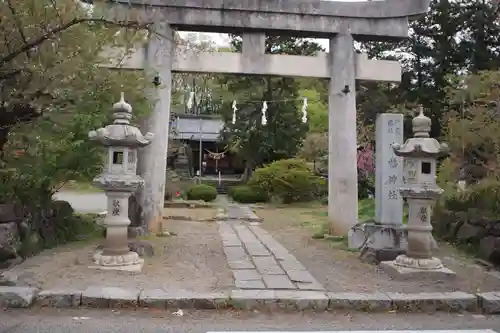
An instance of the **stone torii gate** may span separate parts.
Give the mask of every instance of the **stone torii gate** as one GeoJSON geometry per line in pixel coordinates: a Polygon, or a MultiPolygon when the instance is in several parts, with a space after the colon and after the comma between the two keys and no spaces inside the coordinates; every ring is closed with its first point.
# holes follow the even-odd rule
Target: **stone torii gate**
{"type": "Polygon", "coordinates": [[[154,24],[156,33],[148,41],[146,47],[119,64],[110,63],[109,66],[127,69],[149,69],[159,76],[162,84],[152,92],[156,100],[155,107],[143,131],[153,132],[156,137],[140,161],[139,170],[146,183],[141,200],[145,222],[150,230],[155,229],[162,219],[164,200],[164,189],[170,113],[172,72],[224,73],[328,78],[329,82],[329,120],[328,211],[332,233],[343,235],[357,223],[357,161],[355,79],[394,82],[399,82],[401,78],[401,68],[398,62],[375,60],[370,60],[364,55],[355,53],[353,46],[354,40],[396,40],[408,37],[409,20],[417,18],[428,11],[430,0],[394,0],[359,2],[351,2],[312,0],[237,0],[115,0],[105,3],[107,19],[136,21],[154,24]],[[183,31],[197,31],[227,33],[241,33],[243,37],[242,53],[212,52],[197,52],[176,49],[174,42],[174,28],[183,31]],[[265,34],[329,39],[330,52],[316,57],[265,54],[265,34]]]}

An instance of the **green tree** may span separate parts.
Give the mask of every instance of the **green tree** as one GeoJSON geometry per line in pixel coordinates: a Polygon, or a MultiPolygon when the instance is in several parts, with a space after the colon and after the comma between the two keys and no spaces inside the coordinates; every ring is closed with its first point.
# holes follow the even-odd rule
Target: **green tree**
{"type": "Polygon", "coordinates": [[[316,172],[318,166],[317,163],[327,159],[328,149],[328,133],[316,133],[308,133],[304,141],[298,156],[305,160],[313,163],[313,171],[316,172]]]}
{"type": "Polygon", "coordinates": [[[131,22],[110,22],[101,17],[93,16],[88,7],[75,0],[41,1],[7,0],[0,2],[0,127],[0,150],[2,154],[2,201],[14,202],[19,205],[22,216],[30,224],[22,235],[24,241],[33,233],[42,235],[50,214],[52,194],[65,182],[71,179],[90,179],[98,173],[101,167],[102,157],[100,149],[88,141],[88,131],[108,124],[112,104],[118,100],[121,91],[134,107],[136,115],[144,114],[149,108],[143,89],[149,85],[142,73],[127,71],[112,71],[98,65],[109,60],[99,57],[107,47],[122,46],[128,49],[136,40],[144,38],[145,34],[139,28],[147,28],[131,22]],[[129,27],[134,29],[126,30],[121,27],[129,27]]]}
{"type": "MultiPolygon", "coordinates": [[[[394,58],[402,63],[403,67],[402,81],[399,85],[359,82],[358,99],[359,107],[365,121],[373,123],[378,113],[394,109],[412,108],[417,104],[422,104],[433,121],[432,137],[440,137],[442,130],[442,119],[449,108],[447,96],[447,90],[454,84],[453,77],[466,72],[499,68],[500,24],[498,6],[491,0],[472,1],[468,0],[431,0],[430,11],[422,18],[410,23],[410,38],[395,44],[384,42],[372,42],[362,43],[359,48],[371,57],[382,59],[394,58]]],[[[405,128],[407,133],[412,132],[408,121],[405,128]]]]}
{"type": "MultiPolygon", "coordinates": [[[[232,124],[232,110],[230,102],[226,102],[223,109],[223,113],[226,125],[222,133],[223,137],[229,142],[233,150],[245,159],[245,179],[249,178],[254,167],[263,163],[294,156],[298,151],[308,127],[301,120],[302,116],[297,104],[299,97],[299,83],[293,78],[284,78],[256,76],[226,76],[220,80],[232,94],[231,99],[238,101],[238,110],[236,114],[236,123],[232,124]],[[263,106],[263,101],[268,101],[267,118],[267,125],[261,125],[261,110],[263,106]]],[[[318,44],[303,39],[277,36],[266,36],[266,53],[277,54],[302,55],[313,55],[322,50],[318,44]]],[[[232,35],[231,45],[234,52],[240,52],[242,44],[241,38],[232,35]]]]}
{"type": "Polygon", "coordinates": [[[142,28],[138,24],[130,23],[111,22],[101,17],[93,16],[88,7],[76,0],[36,1],[21,0],[17,1],[7,0],[0,3],[0,36],[0,133],[0,153],[7,141],[9,129],[19,122],[30,121],[42,114],[63,110],[67,113],[79,107],[85,107],[86,99],[99,97],[97,90],[114,84],[123,85],[123,90],[127,92],[127,98],[133,101],[142,82],[137,73],[119,74],[115,72],[103,70],[96,65],[104,60],[98,57],[103,48],[119,44],[128,48],[131,44],[124,44],[125,40],[132,42],[144,36],[133,31],[118,30],[119,26],[142,28]]]}
{"type": "Polygon", "coordinates": [[[454,87],[447,90],[448,102],[450,106],[444,119],[444,138],[449,145],[451,154],[448,162],[442,167],[448,170],[442,171],[452,176],[446,181],[452,181],[460,177],[469,184],[475,183],[484,178],[500,179],[500,126],[498,120],[500,113],[500,91],[497,86],[500,79],[500,71],[483,71],[472,75],[456,77],[454,87]]]}
{"type": "MultiPolygon", "coordinates": [[[[328,106],[327,101],[325,101],[320,91],[313,89],[299,89],[299,95],[308,99],[307,114],[308,119],[309,131],[315,133],[323,133],[328,131],[328,106]]],[[[302,106],[302,100],[297,102],[297,108],[300,110],[302,106]]]]}

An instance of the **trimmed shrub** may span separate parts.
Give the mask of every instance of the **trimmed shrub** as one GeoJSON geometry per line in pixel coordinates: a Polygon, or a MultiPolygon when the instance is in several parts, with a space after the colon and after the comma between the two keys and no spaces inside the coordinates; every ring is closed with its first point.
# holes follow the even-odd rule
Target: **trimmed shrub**
{"type": "Polygon", "coordinates": [[[243,185],[240,186],[237,186],[232,188],[230,192],[230,196],[232,197],[234,201],[241,203],[253,203],[268,202],[268,195],[260,189],[254,187],[243,185]]]}
{"type": "Polygon", "coordinates": [[[217,196],[217,193],[216,188],[205,184],[196,184],[189,188],[187,192],[187,196],[188,200],[202,200],[206,202],[209,202],[215,200],[217,196]]]}
{"type": "Polygon", "coordinates": [[[255,171],[248,183],[248,185],[255,188],[264,193],[268,193],[272,197],[280,198],[284,203],[288,203],[305,201],[309,201],[317,197],[324,190],[324,182],[319,177],[314,174],[305,161],[298,159],[292,159],[277,161],[255,171]]]}

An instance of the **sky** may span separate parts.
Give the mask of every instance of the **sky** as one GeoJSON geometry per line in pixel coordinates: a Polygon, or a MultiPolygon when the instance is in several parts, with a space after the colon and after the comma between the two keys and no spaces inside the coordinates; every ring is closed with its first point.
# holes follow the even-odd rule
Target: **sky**
{"type": "MultiPolygon", "coordinates": [[[[229,46],[229,34],[209,33],[196,33],[200,40],[211,40],[219,46],[229,46]]],[[[324,47],[328,53],[329,44],[327,39],[312,39],[324,47]]],[[[345,2],[357,2],[366,1],[368,0],[339,0],[345,2]]],[[[185,32],[180,32],[181,37],[186,37],[191,33],[185,32]]],[[[327,0],[325,1],[331,1],[327,0]]]]}

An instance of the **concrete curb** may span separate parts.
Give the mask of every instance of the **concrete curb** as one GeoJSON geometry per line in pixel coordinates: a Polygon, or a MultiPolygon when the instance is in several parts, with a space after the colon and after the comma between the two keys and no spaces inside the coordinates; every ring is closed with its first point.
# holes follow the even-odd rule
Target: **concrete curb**
{"type": "Polygon", "coordinates": [[[5,308],[53,307],[58,308],[145,308],[168,309],[214,309],[271,310],[280,309],[296,311],[307,310],[320,311],[339,310],[375,312],[385,312],[393,310],[403,312],[433,312],[437,311],[456,312],[481,312],[489,314],[500,313],[500,292],[483,293],[475,295],[462,292],[403,294],[397,293],[355,293],[351,292],[339,293],[312,291],[280,290],[234,290],[227,292],[201,293],[191,292],[168,292],[158,289],[145,290],[110,287],[100,287],[96,286],[81,290],[40,290],[29,287],[0,287],[0,305],[5,308]]]}

